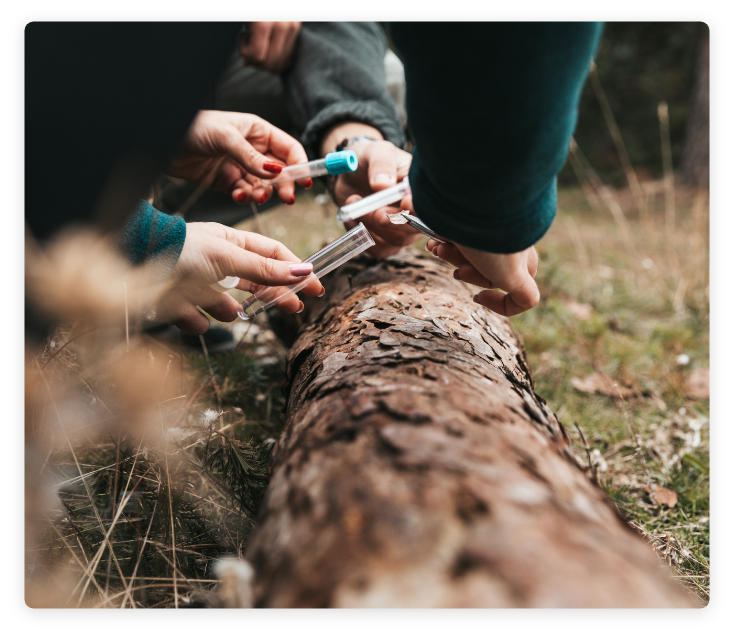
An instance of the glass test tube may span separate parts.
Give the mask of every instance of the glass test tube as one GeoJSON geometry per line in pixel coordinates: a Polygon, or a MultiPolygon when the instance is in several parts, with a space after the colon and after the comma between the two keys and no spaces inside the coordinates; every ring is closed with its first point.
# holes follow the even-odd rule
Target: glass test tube
{"type": "Polygon", "coordinates": [[[358,201],[342,207],[337,212],[337,217],[339,221],[344,222],[353,220],[378,209],[382,207],[401,200],[405,195],[411,193],[407,176],[401,182],[389,188],[371,194],[358,201]]]}
{"type": "Polygon", "coordinates": [[[238,316],[244,320],[249,320],[281,301],[286,295],[297,292],[313,282],[315,277],[317,280],[376,243],[364,225],[360,224],[304,261],[313,263],[313,271],[299,283],[286,287],[263,287],[244,302],[238,316]]]}
{"type": "Polygon", "coordinates": [[[328,174],[335,175],[356,170],[358,166],[358,159],[356,155],[353,151],[349,150],[329,153],[324,158],[305,163],[297,164],[285,167],[278,176],[271,180],[263,179],[260,181],[267,186],[287,181],[294,181],[312,177],[322,176],[328,174]]]}

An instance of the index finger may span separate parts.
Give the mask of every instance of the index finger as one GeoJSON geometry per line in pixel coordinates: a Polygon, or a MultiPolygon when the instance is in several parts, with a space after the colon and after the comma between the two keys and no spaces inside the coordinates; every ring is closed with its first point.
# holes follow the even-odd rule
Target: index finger
{"type": "Polygon", "coordinates": [[[485,306],[496,313],[508,317],[513,316],[528,310],[534,307],[538,304],[540,297],[539,291],[537,285],[532,277],[528,274],[521,285],[513,290],[506,294],[492,290],[485,290],[478,293],[474,298],[474,301],[485,306]]]}
{"type": "Polygon", "coordinates": [[[243,249],[271,259],[292,262],[301,262],[301,260],[279,241],[254,233],[223,226],[224,238],[228,241],[243,249]]]}
{"type": "Polygon", "coordinates": [[[240,47],[240,52],[243,58],[248,62],[262,64],[266,59],[271,37],[271,33],[273,29],[273,22],[253,22],[250,27],[250,37],[249,42],[245,45],[240,47]]]}

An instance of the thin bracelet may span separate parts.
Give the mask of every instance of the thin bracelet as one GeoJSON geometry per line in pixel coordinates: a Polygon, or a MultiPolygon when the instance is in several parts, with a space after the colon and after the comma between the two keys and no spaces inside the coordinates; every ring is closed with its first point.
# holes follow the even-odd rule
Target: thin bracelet
{"type": "Polygon", "coordinates": [[[363,135],[359,135],[348,139],[344,138],[336,147],[335,152],[343,151],[348,146],[354,143],[362,141],[377,141],[376,139],[363,135]]]}

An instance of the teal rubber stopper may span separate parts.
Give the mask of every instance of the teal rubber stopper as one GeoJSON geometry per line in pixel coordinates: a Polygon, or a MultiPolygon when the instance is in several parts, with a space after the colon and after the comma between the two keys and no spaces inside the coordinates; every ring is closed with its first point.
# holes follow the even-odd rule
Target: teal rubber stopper
{"type": "Polygon", "coordinates": [[[350,150],[345,150],[343,151],[328,153],[325,157],[325,166],[330,175],[335,175],[355,171],[358,166],[358,159],[355,153],[350,150]]]}

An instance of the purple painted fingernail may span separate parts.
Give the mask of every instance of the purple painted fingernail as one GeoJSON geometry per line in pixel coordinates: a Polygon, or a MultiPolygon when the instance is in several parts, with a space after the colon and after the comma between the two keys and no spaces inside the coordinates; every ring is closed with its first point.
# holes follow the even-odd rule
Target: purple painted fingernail
{"type": "Polygon", "coordinates": [[[294,263],[290,264],[289,268],[291,275],[296,276],[303,276],[307,275],[311,273],[313,269],[313,263],[294,263]]]}

